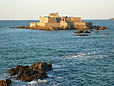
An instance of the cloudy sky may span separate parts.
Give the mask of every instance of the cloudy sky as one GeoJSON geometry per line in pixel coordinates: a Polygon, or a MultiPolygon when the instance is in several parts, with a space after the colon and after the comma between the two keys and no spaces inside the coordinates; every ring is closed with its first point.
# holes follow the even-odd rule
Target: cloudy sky
{"type": "Polygon", "coordinates": [[[78,16],[83,18],[84,19],[106,19],[114,17],[114,0],[0,0],[0,20],[17,20],[15,19],[22,20],[32,20],[36,19],[35,20],[39,18],[39,16],[45,16],[49,13],[54,12],[59,12],[60,15],[67,16],[65,15],[70,16],[78,16]]]}

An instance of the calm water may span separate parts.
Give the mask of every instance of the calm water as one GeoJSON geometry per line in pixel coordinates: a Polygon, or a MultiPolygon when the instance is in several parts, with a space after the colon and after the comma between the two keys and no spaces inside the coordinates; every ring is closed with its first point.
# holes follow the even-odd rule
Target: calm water
{"type": "Polygon", "coordinates": [[[0,75],[0,79],[5,78],[6,78],[7,73],[6,73],[8,69],[14,67],[18,65],[30,65],[36,62],[42,61],[52,63],[53,65],[53,70],[47,74],[51,77],[47,79],[47,82],[43,81],[42,82],[42,83],[37,82],[37,84],[31,85],[30,84],[30,83],[13,80],[12,86],[114,86],[114,21],[112,20],[84,20],[87,21],[91,21],[96,25],[102,25],[108,27],[109,29],[102,31],[98,33],[89,33],[90,36],[84,37],[76,37],[74,32],[76,30],[56,31],[43,31],[35,30],[23,29],[9,28],[6,26],[20,26],[29,25],[27,24],[31,21],[0,21],[0,26],[4,26],[0,28],[0,75]]]}

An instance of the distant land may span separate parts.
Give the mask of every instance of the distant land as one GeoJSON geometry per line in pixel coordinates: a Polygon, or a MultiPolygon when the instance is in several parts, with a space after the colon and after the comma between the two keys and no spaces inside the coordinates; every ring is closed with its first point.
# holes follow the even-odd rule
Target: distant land
{"type": "Polygon", "coordinates": [[[114,20],[114,18],[110,18],[110,20],[114,20]]]}

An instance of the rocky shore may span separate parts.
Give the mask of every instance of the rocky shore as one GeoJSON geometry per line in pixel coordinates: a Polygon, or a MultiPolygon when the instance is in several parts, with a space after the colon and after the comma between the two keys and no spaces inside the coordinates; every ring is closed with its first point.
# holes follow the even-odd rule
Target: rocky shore
{"type": "Polygon", "coordinates": [[[85,33],[92,33],[90,32],[94,33],[93,32],[95,33],[100,31],[98,30],[103,30],[108,29],[106,27],[102,26],[94,26],[89,29],[83,30],[81,29],[80,31],[80,29],[75,32],[74,33],[78,34],[73,36],[90,36],[87,34],[82,34],[85,33]]]}
{"type": "Polygon", "coordinates": [[[42,27],[35,27],[25,26],[22,26],[18,27],[11,27],[14,28],[18,28],[27,29],[40,30],[50,31],[59,30],[77,30],[73,33],[77,33],[78,34],[73,36],[89,36],[88,34],[84,34],[82,33],[87,33],[96,32],[94,33],[99,32],[99,30],[104,30],[109,28],[102,26],[93,26],[85,29],[84,27],[84,29],[80,28],[74,29],[76,28],[54,28],[46,26],[42,27]]]}
{"type": "Polygon", "coordinates": [[[59,29],[61,28],[54,28],[46,26],[42,27],[36,27],[24,26],[21,26],[17,27],[10,27],[13,28],[18,28],[27,29],[40,30],[45,30],[47,31],[59,29]]]}
{"type": "Polygon", "coordinates": [[[42,80],[48,78],[49,78],[47,74],[48,71],[52,70],[52,64],[50,64],[43,62],[39,62],[35,63],[29,66],[25,66],[19,65],[15,67],[10,69],[7,71],[10,75],[10,79],[2,80],[0,80],[0,86],[11,86],[11,79],[14,79],[28,82],[31,81],[41,79],[42,80]]]}
{"type": "Polygon", "coordinates": [[[11,80],[9,79],[5,79],[7,80],[0,80],[0,86],[11,86],[11,80]]]}
{"type": "Polygon", "coordinates": [[[87,30],[94,30],[92,29],[99,30],[103,30],[108,29],[106,27],[102,26],[93,26],[85,29],[84,27],[84,29],[80,28],[74,29],[76,28],[61,28],[57,27],[55,28],[47,26],[41,27],[37,27],[23,26],[19,26],[17,27],[10,27],[13,28],[18,28],[27,29],[40,30],[48,30],[46,31],[50,30],[48,31],[53,30],[82,30],[80,31],[87,30]]]}

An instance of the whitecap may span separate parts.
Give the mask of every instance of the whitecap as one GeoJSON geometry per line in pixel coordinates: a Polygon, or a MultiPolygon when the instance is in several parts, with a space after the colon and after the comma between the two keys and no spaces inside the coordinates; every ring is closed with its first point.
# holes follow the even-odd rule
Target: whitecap
{"type": "Polygon", "coordinates": [[[54,66],[51,68],[60,68],[62,66],[60,65],[53,64],[52,66],[54,66]]]}
{"type": "Polygon", "coordinates": [[[29,85],[33,85],[38,84],[48,83],[48,80],[42,80],[38,79],[37,81],[34,80],[30,82],[28,82],[29,85]]]}
{"type": "Polygon", "coordinates": [[[57,77],[58,79],[62,79],[64,77],[59,77],[61,76],[57,77]]]}
{"type": "Polygon", "coordinates": [[[79,58],[84,56],[95,55],[95,53],[80,53],[72,55],[64,56],[62,57],[69,58],[79,58]]]}

